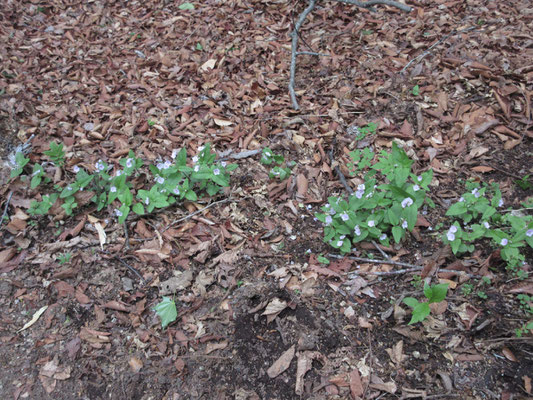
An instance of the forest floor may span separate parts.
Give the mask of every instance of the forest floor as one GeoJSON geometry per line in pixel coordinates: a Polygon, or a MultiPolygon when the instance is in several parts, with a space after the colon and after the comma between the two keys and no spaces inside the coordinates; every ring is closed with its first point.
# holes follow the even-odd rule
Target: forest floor
{"type": "MultiPolygon", "coordinates": [[[[0,235],[0,398],[5,399],[389,399],[424,398],[513,399],[533,397],[533,336],[526,326],[533,313],[532,252],[525,235],[508,239],[526,258],[512,271],[502,258],[508,238],[475,240],[471,251],[454,254],[444,240],[456,218],[445,214],[473,185],[498,184],[503,201],[490,221],[494,228],[510,214],[530,225],[533,177],[533,8],[530,1],[448,0],[406,1],[415,9],[409,13],[378,4],[372,11],[333,1],[320,1],[301,28],[300,50],[322,54],[298,55],[295,86],[300,109],[294,111],[288,90],[291,54],[290,31],[308,2],[243,0],[167,1],[4,1],[0,11],[0,67],[1,211],[7,210],[0,235]],[[119,223],[113,214],[114,203],[100,210],[80,194],[72,216],[66,215],[58,200],[45,216],[29,216],[30,203],[73,181],[75,167],[93,172],[99,159],[116,169],[131,149],[148,165],[171,159],[172,150],[185,148],[191,158],[208,142],[220,158],[236,164],[228,187],[212,197],[204,193],[195,201],[184,201],[119,223]],[[413,161],[413,177],[434,171],[426,196],[436,207],[418,204],[418,216],[399,245],[388,239],[356,242],[347,255],[324,242],[324,225],[316,217],[331,196],[346,197],[364,181],[362,173],[349,175],[350,153],[357,150],[391,151],[395,142],[413,161]],[[430,316],[409,326],[412,310],[402,301],[409,296],[423,302],[423,283],[448,285],[446,299],[432,303],[430,316]],[[7,156],[33,135],[29,160],[20,177],[10,179],[7,156]],[[273,166],[260,163],[265,147],[282,157],[291,170],[287,179],[268,176],[273,166]],[[41,163],[51,181],[31,190],[27,179],[35,163],[41,163]],[[163,301],[177,306],[177,314],[164,329],[154,308],[163,301]],[[64,143],[66,163],[58,168],[45,153],[52,141],[64,143]]],[[[133,179],[132,193],[151,188],[146,169],[133,179]]],[[[501,228],[496,235],[509,235],[513,228],[501,228]]]]}

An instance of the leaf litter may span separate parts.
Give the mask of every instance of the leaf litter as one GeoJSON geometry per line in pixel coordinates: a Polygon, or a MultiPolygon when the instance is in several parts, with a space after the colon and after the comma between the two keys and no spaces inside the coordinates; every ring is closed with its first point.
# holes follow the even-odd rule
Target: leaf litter
{"type": "MultiPolygon", "coordinates": [[[[9,220],[2,231],[0,298],[2,309],[1,354],[6,363],[1,388],[3,397],[44,398],[49,393],[61,400],[76,392],[90,398],[264,398],[355,398],[400,395],[406,397],[459,394],[470,396],[531,396],[531,343],[514,336],[519,311],[511,295],[531,294],[531,277],[521,283],[500,278],[499,256],[486,248],[460,262],[442,250],[429,229],[441,221],[447,205],[462,193],[459,178],[500,183],[505,200],[516,206],[532,192],[518,190],[513,181],[531,173],[533,125],[531,102],[533,75],[530,60],[532,8],[528,1],[492,2],[436,2],[418,3],[410,15],[378,5],[373,12],[337,2],[325,2],[315,9],[302,28],[302,49],[329,56],[299,55],[296,77],[301,112],[294,113],[288,93],[291,23],[307,5],[303,2],[206,1],[201,3],[135,2],[123,5],[92,2],[43,5],[8,2],[1,11],[0,121],[2,157],[33,134],[31,162],[43,162],[51,140],[65,143],[68,172],[75,165],[90,167],[101,158],[112,164],[133,149],[147,162],[168,158],[173,149],[187,148],[190,152],[211,141],[220,157],[235,158],[239,165],[224,196],[230,200],[204,210],[205,203],[190,203],[128,222],[129,250],[123,227],[96,210],[84,207],[78,217],[67,218],[60,208],[52,209],[52,217],[29,227],[26,213],[32,194],[19,182],[1,186],[2,200],[10,197],[9,220]],[[322,241],[321,226],[313,220],[317,205],[344,189],[335,176],[336,167],[343,169],[354,147],[388,148],[395,139],[421,169],[430,166],[435,172],[433,188],[437,208],[425,215],[402,247],[385,249],[391,258],[422,267],[423,279],[447,279],[453,294],[421,325],[406,327],[409,318],[400,298],[413,295],[412,274],[387,275],[397,266],[346,259],[320,265],[316,255],[332,252],[322,241]],[[296,164],[288,180],[269,180],[269,169],[258,161],[265,146],[296,164]],[[456,288],[478,274],[495,278],[485,301],[463,296],[456,288]],[[349,129],[376,121],[378,133],[355,142],[349,129]],[[56,259],[57,253],[72,252],[71,265],[61,266],[56,259]],[[164,330],[154,309],[168,295],[161,312],[168,326],[164,330]],[[15,332],[46,307],[24,331],[15,332]]],[[[66,183],[67,176],[58,169],[49,169],[55,183],[66,183]]],[[[382,255],[370,244],[355,256],[382,255]]],[[[7,182],[9,170],[0,169],[1,182],[7,182]]],[[[146,184],[142,175],[134,186],[146,184]]],[[[356,177],[347,181],[356,188],[356,177]]]]}

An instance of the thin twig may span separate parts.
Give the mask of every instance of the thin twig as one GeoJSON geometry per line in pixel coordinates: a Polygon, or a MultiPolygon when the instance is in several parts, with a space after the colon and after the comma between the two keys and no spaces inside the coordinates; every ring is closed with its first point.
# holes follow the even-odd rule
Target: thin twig
{"type": "Polygon", "coordinates": [[[124,234],[125,236],[125,244],[124,246],[126,250],[128,250],[130,249],[129,238],[128,228],[125,220],[123,223],[124,234]]]}
{"type": "Polygon", "coordinates": [[[380,246],[373,240],[372,239],[372,243],[374,246],[381,254],[385,259],[390,260],[390,258],[388,254],[382,250],[380,246]]]}
{"type": "Polygon", "coordinates": [[[120,262],[138,277],[141,281],[143,285],[147,282],[145,280],[143,277],[135,268],[131,266],[127,263],[120,257],[119,256],[115,256],[116,259],[120,262]]]}
{"type": "Polygon", "coordinates": [[[224,203],[229,201],[233,199],[229,198],[226,198],[221,200],[211,203],[205,207],[185,216],[174,221],[161,230],[161,232],[164,232],[173,226],[179,223],[191,218],[196,215],[197,215],[210,208],[218,204],[224,203]]]}
{"type": "MultiPolygon", "coordinates": [[[[348,256],[349,259],[361,262],[392,265],[407,267],[407,269],[398,270],[386,272],[372,271],[352,271],[345,274],[351,275],[373,275],[380,276],[395,275],[404,274],[417,271],[421,271],[424,267],[412,264],[390,260],[381,260],[358,257],[348,256]]],[[[442,269],[436,273],[454,273],[467,276],[471,278],[475,278],[480,277],[477,275],[469,274],[464,271],[447,269],[442,269]]],[[[340,259],[345,257],[338,255],[332,254],[328,254],[328,257],[340,259]]]]}
{"type": "Polygon", "coordinates": [[[326,54],[313,52],[309,51],[299,51],[298,50],[297,55],[306,55],[319,56],[330,57],[330,55],[326,54]]]}
{"type": "Polygon", "coordinates": [[[294,87],[295,83],[296,61],[298,41],[298,33],[300,28],[305,20],[307,16],[314,8],[316,4],[316,0],[309,0],[309,4],[307,8],[301,13],[299,18],[295,25],[293,30],[290,34],[292,38],[291,53],[290,80],[289,81],[289,91],[293,107],[296,110],[300,109],[297,101],[294,87]]]}
{"type": "Polygon", "coordinates": [[[6,198],[6,202],[2,216],[0,220],[0,227],[2,226],[4,219],[6,216],[9,205],[10,202],[13,195],[13,191],[10,191],[10,192],[7,199],[6,198]]]}
{"type": "Polygon", "coordinates": [[[404,4],[391,0],[371,0],[363,2],[355,0],[335,0],[340,2],[349,4],[364,8],[370,9],[372,5],[383,5],[392,6],[406,12],[412,12],[413,8],[404,4]]]}
{"type": "MultiPolygon", "coordinates": [[[[449,38],[449,37],[462,33],[474,30],[478,28],[477,26],[473,26],[459,30],[454,30],[450,33],[446,35],[428,48],[428,49],[418,56],[413,59],[406,65],[404,67],[400,72],[400,73],[404,73],[411,64],[417,61],[421,61],[424,58],[431,53],[432,49],[449,38]]],[[[340,1],[342,0],[337,0],[340,1]]]]}
{"type": "MultiPolygon", "coordinates": [[[[334,170],[343,186],[347,190],[350,195],[354,193],[353,189],[349,186],[346,180],[344,175],[341,170],[339,166],[334,166],[334,170]]],[[[333,166],[334,164],[334,157],[333,155],[336,142],[336,138],[334,138],[333,141],[329,154],[330,158],[331,165],[333,166]]]]}

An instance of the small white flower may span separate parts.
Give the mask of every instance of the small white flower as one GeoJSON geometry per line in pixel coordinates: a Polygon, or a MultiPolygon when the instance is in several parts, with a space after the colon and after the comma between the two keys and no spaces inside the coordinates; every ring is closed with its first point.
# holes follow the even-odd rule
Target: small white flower
{"type": "Polygon", "coordinates": [[[414,191],[416,192],[420,190],[420,188],[416,183],[413,187],[413,191],[414,191]]]}
{"type": "Polygon", "coordinates": [[[131,168],[133,166],[133,162],[134,162],[133,158],[128,158],[126,162],[126,166],[129,168],[131,168]]]}
{"type": "Polygon", "coordinates": [[[73,168],[73,172],[76,173],[77,173],[81,170],[80,169],[76,164],[73,168]]]}
{"type": "Polygon", "coordinates": [[[401,204],[402,208],[405,208],[411,206],[413,204],[413,200],[409,197],[402,200],[401,204]]]}
{"type": "Polygon", "coordinates": [[[406,220],[403,220],[401,226],[403,229],[407,229],[408,228],[408,224],[406,220]]]}
{"type": "Polygon", "coordinates": [[[500,199],[498,205],[498,207],[502,207],[504,204],[504,203],[503,199],[500,199]]]}
{"type": "Polygon", "coordinates": [[[531,237],[533,236],[533,229],[528,229],[526,232],[526,236],[531,237]]]}
{"type": "Polygon", "coordinates": [[[370,192],[364,197],[367,198],[371,198],[372,197],[374,192],[370,192]]]}
{"type": "Polygon", "coordinates": [[[165,180],[163,177],[158,176],[156,179],[157,183],[162,184],[166,181],[165,180]]]}
{"type": "Polygon", "coordinates": [[[473,189],[471,193],[477,198],[481,197],[480,196],[480,193],[478,192],[478,188],[474,188],[476,189],[473,189]]]}
{"type": "Polygon", "coordinates": [[[164,163],[158,163],[156,166],[158,170],[160,170],[164,169],[164,163]]]}
{"type": "Polygon", "coordinates": [[[374,227],[375,225],[375,221],[373,220],[369,220],[368,222],[368,226],[370,227],[374,227]]]}
{"type": "Polygon", "coordinates": [[[171,158],[174,159],[177,157],[179,151],[176,149],[174,149],[171,154],[171,158]]]}
{"type": "Polygon", "coordinates": [[[115,193],[117,192],[117,188],[115,186],[111,186],[110,188],[110,192],[115,193]]]}
{"type": "Polygon", "coordinates": [[[329,203],[324,206],[326,208],[330,208],[331,206],[329,203]]]}
{"type": "Polygon", "coordinates": [[[196,165],[194,168],[194,172],[198,172],[200,168],[200,166],[196,165]]]}
{"type": "Polygon", "coordinates": [[[115,215],[119,217],[123,215],[121,211],[118,209],[115,210],[115,215]]]}
{"type": "Polygon", "coordinates": [[[365,189],[365,185],[363,184],[359,184],[357,188],[359,192],[360,191],[364,191],[365,189]]]}
{"type": "Polygon", "coordinates": [[[326,225],[330,225],[332,222],[333,221],[331,215],[330,217],[329,215],[325,217],[325,223],[326,225]]]}
{"type": "Polygon", "coordinates": [[[379,240],[382,241],[386,240],[387,236],[387,235],[383,233],[384,234],[380,235],[379,240]]]}
{"type": "Polygon", "coordinates": [[[342,240],[345,239],[346,235],[342,235],[338,238],[342,240]]]}
{"type": "Polygon", "coordinates": [[[464,197],[461,196],[458,201],[459,202],[464,202],[464,197]]]}
{"type": "Polygon", "coordinates": [[[224,161],[221,161],[220,164],[224,169],[227,165],[228,164],[224,161]]]}
{"type": "Polygon", "coordinates": [[[451,227],[450,225],[449,232],[454,233],[458,232],[457,231],[457,227],[454,225],[452,225],[451,227]]]}
{"type": "Polygon", "coordinates": [[[356,225],[354,229],[354,233],[356,236],[360,236],[361,234],[360,228],[359,225],[356,225]]]}
{"type": "Polygon", "coordinates": [[[361,190],[357,190],[355,194],[358,199],[361,199],[364,194],[364,189],[363,191],[361,190]]]}
{"type": "Polygon", "coordinates": [[[73,191],[72,186],[68,185],[66,188],[67,191],[72,191],[72,189],[73,191]]]}
{"type": "Polygon", "coordinates": [[[220,169],[216,168],[213,170],[213,173],[215,176],[220,174],[220,169]]]}
{"type": "Polygon", "coordinates": [[[310,204],[309,204],[306,206],[307,210],[311,210],[312,209],[312,205],[310,204]]]}
{"type": "Polygon", "coordinates": [[[197,163],[198,161],[198,156],[193,156],[192,161],[193,163],[197,163]]]}
{"type": "Polygon", "coordinates": [[[332,207],[329,211],[330,216],[331,215],[335,215],[336,213],[336,212],[332,207]]]}
{"type": "Polygon", "coordinates": [[[487,229],[491,228],[490,227],[490,224],[489,223],[485,221],[484,223],[483,221],[483,226],[487,229]]]}
{"type": "Polygon", "coordinates": [[[447,239],[451,242],[455,240],[455,236],[453,232],[448,232],[447,235],[447,239]]]}
{"type": "Polygon", "coordinates": [[[506,246],[508,243],[508,239],[504,238],[503,238],[500,243],[502,246],[506,246]]]}
{"type": "Polygon", "coordinates": [[[337,246],[338,247],[342,247],[343,243],[344,243],[343,240],[340,240],[336,242],[337,246]]]}
{"type": "Polygon", "coordinates": [[[198,148],[198,152],[200,152],[204,150],[205,146],[201,145],[203,146],[199,146],[198,148]]]}
{"type": "Polygon", "coordinates": [[[342,220],[344,221],[348,221],[349,219],[349,217],[347,213],[346,212],[340,215],[342,220]]]}
{"type": "Polygon", "coordinates": [[[177,187],[173,189],[173,193],[177,195],[181,194],[180,193],[180,191],[178,187],[177,187]]]}
{"type": "Polygon", "coordinates": [[[117,170],[115,175],[117,176],[121,176],[123,172],[121,170],[117,170]]]}
{"type": "Polygon", "coordinates": [[[32,176],[35,176],[42,172],[42,170],[40,169],[38,169],[32,173],[32,176]]]}
{"type": "Polygon", "coordinates": [[[145,204],[148,205],[149,205],[150,201],[151,200],[147,197],[145,200],[145,204]]]}
{"type": "Polygon", "coordinates": [[[422,176],[418,176],[417,178],[418,182],[421,182],[423,180],[422,176]]]}

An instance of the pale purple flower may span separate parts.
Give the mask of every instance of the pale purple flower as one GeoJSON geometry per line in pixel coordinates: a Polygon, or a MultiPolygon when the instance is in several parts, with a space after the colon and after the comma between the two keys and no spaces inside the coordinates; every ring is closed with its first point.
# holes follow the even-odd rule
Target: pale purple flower
{"type": "Polygon", "coordinates": [[[156,182],[160,184],[162,184],[166,181],[165,180],[163,177],[159,176],[156,178],[156,182]]]}
{"type": "Polygon", "coordinates": [[[198,172],[200,168],[197,164],[194,168],[194,172],[198,172]]]}
{"type": "Polygon", "coordinates": [[[423,180],[422,176],[418,176],[417,178],[418,182],[421,182],[423,180]]]}
{"type": "Polygon", "coordinates": [[[500,243],[502,246],[506,246],[508,243],[508,239],[504,238],[503,238],[500,243]]]}
{"type": "Polygon", "coordinates": [[[414,191],[416,192],[420,190],[420,188],[416,183],[413,187],[413,191],[414,191]]]}
{"type": "Polygon", "coordinates": [[[148,205],[149,205],[150,201],[151,200],[147,197],[145,200],[145,204],[148,205]]]}
{"type": "Polygon", "coordinates": [[[369,220],[368,222],[368,226],[370,227],[374,227],[375,225],[375,221],[373,220],[369,220]]]}
{"type": "Polygon", "coordinates": [[[531,237],[533,236],[533,229],[528,229],[526,232],[526,236],[531,237]]]}
{"type": "Polygon", "coordinates": [[[452,232],[448,232],[447,235],[447,239],[451,242],[455,240],[455,234],[452,232]]]}
{"type": "Polygon", "coordinates": [[[483,226],[487,229],[489,229],[490,228],[490,224],[488,222],[484,221],[483,224],[483,226]]]}
{"type": "Polygon", "coordinates": [[[227,164],[225,161],[221,161],[220,164],[223,168],[225,168],[227,164]]]}
{"type": "Polygon", "coordinates": [[[117,170],[115,174],[117,176],[121,176],[123,172],[121,170],[117,170]]]}
{"type": "Polygon", "coordinates": [[[118,209],[115,209],[115,214],[116,216],[120,217],[124,214],[118,209]]]}
{"type": "Polygon", "coordinates": [[[413,204],[413,200],[409,197],[407,198],[405,198],[401,203],[402,208],[405,208],[411,206],[413,204]]]}
{"type": "Polygon", "coordinates": [[[337,247],[341,247],[342,246],[344,242],[343,240],[340,240],[336,242],[337,246],[337,247]]]}
{"type": "Polygon", "coordinates": [[[160,170],[164,169],[164,163],[158,163],[156,166],[158,170],[160,170]]]}
{"type": "Polygon", "coordinates": [[[356,225],[354,229],[354,233],[356,236],[360,236],[361,234],[360,228],[359,225],[356,225]]]}
{"type": "Polygon", "coordinates": [[[480,193],[478,192],[478,188],[476,188],[472,190],[471,193],[477,198],[481,197],[480,196],[480,193]]]}
{"type": "Polygon", "coordinates": [[[104,164],[102,160],[99,160],[95,165],[96,169],[99,171],[103,171],[105,168],[104,164]]]}
{"type": "Polygon", "coordinates": [[[173,189],[173,193],[177,195],[181,194],[180,193],[180,191],[178,187],[177,187],[173,189]]]}
{"type": "Polygon", "coordinates": [[[449,232],[454,233],[456,233],[458,229],[457,228],[455,225],[452,225],[451,227],[450,225],[449,232]]]}
{"type": "Polygon", "coordinates": [[[379,240],[382,241],[386,240],[387,236],[384,232],[381,236],[380,234],[379,240]]]}
{"type": "Polygon", "coordinates": [[[66,188],[67,191],[72,191],[72,189],[73,191],[72,186],[68,185],[66,188]]]}
{"type": "Polygon", "coordinates": [[[220,174],[220,169],[216,168],[213,170],[213,173],[215,176],[220,174]]]}
{"type": "Polygon", "coordinates": [[[408,228],[408,224],[406,220],[403,220],[401,226],[403,229],[407,229],[408,228]]]}
{"type": "Polygon", "coordinates": [[[116,193],[117,192],[117,188],[115,186],[111,186],[110,188],[110,192],[112,193],[116,193]]]}
{"type": "Polygon", "coordinates": [[[345,239],[346,235],[342,235],[338,238],[342,240],[345,239]]]}
{"type": "Polygon", "coordinates": [[[76,173],[77,173],[81,170],[80,169],[76,164],[73,168],[73,172],[76,173]]]}
{"type": "Polygon", "coordinates": [[[326,225],[330,225],[332,222],[333,221],[331,216],[329,215],[325,217],[325,223],[326,225]]]}
{"type": "Polygon", "coordinates": [[[198,156],[194,156],[192,159],[193,164],[194,163],[197,163],[198,161],[198,156]]]}
{"type": "Polygon", "coordinates": [[[198,148],[198,152],[200,152],[204,150],[205,146],[201,145],[203,146],[199,146],[198,148]]]}
{"type": "Polygon", "coordinates": [[[133,162],[134,162],[133,158],[128,158],[126,161],[126,165],[129,169],[130,168],[133,166],[133,162]]]}
{"type": "Polygon", "coordinates": [[[332,207],[329,211],[330,216],[331,215],[335,215],[336,213],[336,212],[332,207]]]}
{"type": "Polygon", "coordinates": [[[464,202],[464,197],[461,196],[458,201],[459,202],[464,202]]]}
{"type": "Polygon", "coordinates": [[[504,203],[503,199],[500,199],[498,205],[498,207],[502,207],[504,204],[504,203]]]}
{"type": "Polygon", "coordinates": [[[340,215],[342,220],[344,221],[348,221],[349,219],[349,217],[347,213],[345,211],[344,213],[340,215]]]}
{"type": "Polygon", "coordinates": [[[357,188],[359,192],[360,191],[364,191],[365,189],[365,184],[359,184],[357,188]]]}
{"type": "Polygon", "coordinates": [[[355,193],[356,197],[359,199],[361,199],[364,194],[364,189],[363,191],[359,190],[358,189],[355,193]]]}
{"type": "Polygon", "coordinates": [[[179,150],[175,149],[174,149],[171,154],[171,158],[174,159],[176,158],[179,152],[179,150]]]}

